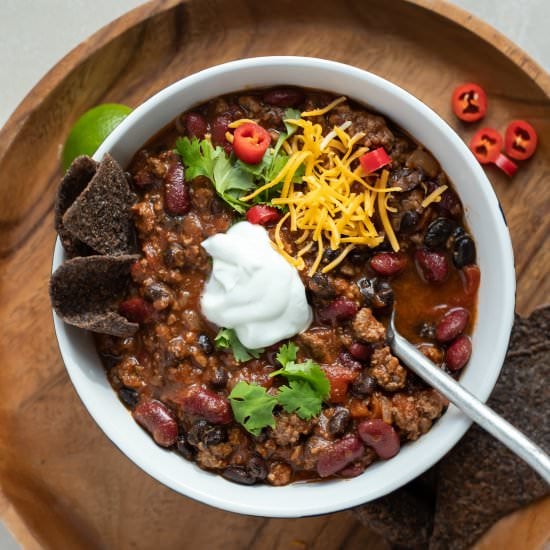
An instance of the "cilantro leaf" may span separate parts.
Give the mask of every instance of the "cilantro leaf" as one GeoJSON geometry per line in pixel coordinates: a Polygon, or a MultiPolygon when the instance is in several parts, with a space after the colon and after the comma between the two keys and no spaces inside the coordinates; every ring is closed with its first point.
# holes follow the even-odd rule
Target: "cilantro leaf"
{"type": "Polygon", "coordinates": [[[277,398],[278,402],[286,412],[295,413],[302,419],[307,420],[318,415],[321,411],[322,403],[322,399],[318,392],[306,381],[298,380],[290,380],[289,385],[280,387],[277,398]]]}
{"type": "Polygon", "coordinates": [[[266,390],[261,386],[254,384],[249,384],[244,381],[240,381],[233,389],[229,395],[229,398],[235,419],[239,423],[248,431],[255,436],[258,436],[263,428],[268,427],[275,428],[275,419],[273,415],[273,410],[277,402],[276,398],[267,394],[266,390]]]}
{"type": "Polygon", "coordinates": [[[326,398],[330,392],[330,383],[324,372],[318,364],[309,359],[302,363],[295,363],[298,348],[294,343],[290,342],[280,347],[277,356],[277,360],[282,366],[282,368],[271,373],[270,378],[280,374],[290,380],[303,380],[310,383],[313,388],[318,392],[322,399],[326,398]]]}
{"type": "Polygon", "coordinates": [[[277,375],[281,375],[285,377],[289,380],[302,380],[307,382],[318,392],[322,399],[325,399],[330,394],[330,383],[324,372],[317,363],[313,362],[310,358],[306,362],[297,364],[292,361],[287,363],[283,368],[271,373],[270,377],[277,375]]]}
{"type": "Polygon", "coordinates": [[[288,344],[285,344],[280,347],[278,352],[276,356],[277,361],[284,367],[287,363],[296,361],[296,359],[298,348],[293,342],[288,342],[288,344]]]}
{"type": "Polygon", "coordinates": [[[219,196],[241,214],[245,213],[249,205],[238,199],[254,188],[254,177],[250,172],[243,170],[239,164],[232,164],[224,150],[220,147],[214,148],[210,141],[194,138],[190,140],[187,136],[176,140],[176,149],[182,158],[188,179],[192,179],[200,175],[208,177],[212,182],[219,196]]]}
{"type": "Polygon", "coordinates": [[[222,328],[218,333],[215,339],[215,343],[218,348],[230,348],[237,362],[244,362],[249,360],[252,358],[258,358],[264,350],[263,348],[255,349],[251,349],[247,348],[240,342],[234,329],[222,328]]]}

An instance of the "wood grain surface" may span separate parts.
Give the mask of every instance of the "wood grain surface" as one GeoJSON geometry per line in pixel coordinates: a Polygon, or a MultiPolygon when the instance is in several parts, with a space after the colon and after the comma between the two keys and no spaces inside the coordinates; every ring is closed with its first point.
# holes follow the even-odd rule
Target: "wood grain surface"
{"type": "MultiPolygon", "coordinates": [[[[282,520],[248,517],[215,510],[174,493],[147,476],[113,446],[89,417],[69,382],[57,348],[47,290],[54,241],[53,200],[60,173],[60,148],[72,124],[83,111],[98,103],[113,101],[135,106],[171,82],[200,69],[229,60],[261,55],[305,55],[332,59],[365,68],[391,80],[426,102],[467,139],[480,125],[464,126],[451,115],[449,93],[460,82],[472,80],[484,85],[490,97],[490,110],[483,124],[503,130],[510,119],[527,118],[539,131],[540,143],[536,157],[522,165],[512,182],[491,167],[487,171],[507,217],[513,240],[518,283],[517,308],[521,314],[548,300],[549,292],[550,122],[550,77],[507,39],[466,13],[441,1],[417,0],[329,0],[258,2],[254,0],[164,0],[144,5],[101,30],[62,60],[28,95],[0,133],[0,326],[0,481],[3,493],[0,499],[0,513],[26,548],[67,548],[328,549],[385,549],[386,543],[358,523],[348,512],[304,519],[282,520]]],[[[548,533],[549,501],[537,503],[497,523],[480,543],[479,548],[541,548],[548,533]]]]}

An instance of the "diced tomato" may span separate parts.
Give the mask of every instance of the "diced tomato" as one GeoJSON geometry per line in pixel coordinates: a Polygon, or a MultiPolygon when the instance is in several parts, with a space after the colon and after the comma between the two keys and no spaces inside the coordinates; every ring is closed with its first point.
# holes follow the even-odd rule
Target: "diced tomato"
{"type": "Polygon", "coordinates": [[[470,142],[469,147],[479,162],[485,164],[495,162],[500,153],[503,143],[502,135],[496,130],[492,128],[483,128],[476,132],[470,142]]]}
{"type": "Polygon", "coordinates": [[[514,175],[519,166],[512,161],[504,154],[500,153],[494,162],[494,164],[498,167],[510,177],[514,175]]]}
{"type": "Polygon", "coordinates": [[[514,159],[519,160],[525,160],[531,157],[534,153],[536,149],[538,141],[538,137],[536,132],[532,125],[523,120],[513,120],[508,126],[505,133],[505,150],[508,155],[514,159]]]}
{"type": "Polygon", "coordinates": [[[139,297],[132,297],[120,303],[118,309],[119,313],[131,322],[143,324],[150,320],[155,312],[152,304],[139,297]]]}
{"type": "Polygon", "coordinates": [[[275,222],[279,220],[281,215],[279,210],[277,208],[266,205],[254,205],[246,212],[246,217],[249,222],[253,224],[266,225],[275,222]]]}
{"type": "Polygon", "coordinates": [[[330,393],[328,401],[332,403],[342,403],[346,401],[349,384],[358,376],[358,372],[355,372],[347,368],[337,365],[332,365],[324,367],[324,371],[330,383],[330,393]]]}
{"type": "Polygon", "coordinates": [[[455,114],[459,119],[468,122],[474,122],[480,120],[485,116],[487,109],[487,97],[485,92],[478,84],[472,83],[466,83],[455,88],[452,95],[452,107],[455,114]]]}
{"type": "Polygon", "coordinates": [[[477,265],[471,264],[473,265],[467,265],[462,268],[463,279],[464,287],[464,291],[467,297],[474,297],[476,294],[480,284],[480,270],[477,265]]]}
{"type": "Polygon", "coordinates": [[[271,136],[267,130],[255,123],[250,122],[241,125],[234,131],[233,149],[237,158],[246,163],[253,164],[259,163],[262,159],[271,142],[271,136]]]}
{"type": "Polygon", "coordinates": [[[361,156],[359,160],[363,171],[367,174],[374,172],[379,169],[391,163],[391,158],[386,152],[382,146],[378,148],[368,152],[361,156]]]}

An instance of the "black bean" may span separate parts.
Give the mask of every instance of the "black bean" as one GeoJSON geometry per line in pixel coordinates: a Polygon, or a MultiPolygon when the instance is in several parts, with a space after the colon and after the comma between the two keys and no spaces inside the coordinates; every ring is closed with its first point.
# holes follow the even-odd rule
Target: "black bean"
{"type": "Polygon", "coordinates": [[[202,443],[206,446],[216,445],[222,443],[226,442],[228,437],[226,427],[218,425],[216,426],[210,426],[205,431],[202,438],[202,443]]]}
{"type": "Polygon", "coordinates": [[[216,389],[222,389],[226,387],[228,380],[228,373],[226,369],[221,366],[217,366],[210,372],[209,381],[210,385],[216,389]]]}
{"type": "Polygon", "coordinates": [[[246,485],[252,485],[256,483],[257,479],[252,473],[242,466],[230,466],[222,472],[222,476],[227,479],[233,482],[246,485]]]}
{"type": "Polygon", "coordinates": [[[137,391],[131,388],[123,387],[118,392],[120,398],[130,409],[134,409],[137,404],[139,400],[139,395],[137,391]]]}
{"type": "Polygon", "coordinates": [[[365,247],[360,247],[351,251],[347,257],[353,265],[362,265],[366,263],[369,259],[371,255],[370,250],[365,247]]]}
{"type": "Polygon", "coordinates": [[[327,275],[317,272],[313,276],[308,282],[307,284],[310,291],[321,298],[331,298],[335,296],[335,290],[332,285],[327,275]]]}
{"type": "Polygon", "coordinates": [[[454,265],[459,269],[467,265],[474,264],[476,260],[476,250],[474,241],[467,234],[455,240],[452,255],[454,265]]]}
{"type": "Polygon", "coordinates": [[[329,434],[335,437],[342,436],[346,432],[350,425],[351,421],[351,417],[350,413],[347,408],[341,407],[343,408],[338,408],[334,414],[330,419],[327,426],[329,434]]]}
{"type": "Polygon", "coordinates": [[[189,444],[196,447],[201,443],[205,433],[209,426],[208,422],[202,419],[195,422],[189,430],[187,436],[189,444]]]}
{"type": "Polygon", "coordinates": [[[424,243],[428,248],[435,249],[445,246],[447,240],[455,228],[456,226],[455,221],[443,217],[439,217],[432,221],[427,228],[424,238],[424,243]]]}
{"type": "Polygon", "coordinates": [[[164,260],[166,265],[170,268],[180,268],[184,266],[185,262],[185,256],[184,249],[179,243],[171,242],[168,246],[164,254],[164,260]]]}
{"type": "Polygon", "coordinates": [[[333,261],[338,257],[342,250],[338,249],[327,248],[324,252],[323,254],[322,261],[325,263],[329,263],[333,261]]]}
{"type": "Polygon", "coordinates": [[[379,309],[391,306],[394,298],[393,290],[389,282],[380,280],[376,277],[372,278],[365,278],[367,277],[359,279],[357,283],[361,294],[364,299],[365,304],[376,309],[379,309]]]}
{"type": "Polygon", "coordinates": [[[415,230],[420,218],[419,214],[413,210],[405,211],[400,221],[399,231],[402,233],[410,233],[415,230]]]}
{"type": "Polygon", "coordinates": [[[426,339],[434,339],[435,337],[435,326],[433,323],[423,322],[418,329],[418,333],[421,338],[426,339]]]}
{"type": "Polygon", "coordinates": [[[363,396],[368,396],[372,394],[375,390],[377,386],[377,383],[375,379],[364,371],[363,371],[355,381],[352,386],[352,391],[356,394],[363,396]]]}
{"type": "Polygon", "coordinates": [[[176,442],[177,450],[182,456],[188,460],[193,460],[195,452],[193,447],[188,443],[187,436],[181,433],[178,437],[176,442]]]}
{"type": "Polygon", "coordinates": [[[264,460],[261,456],[257,455],[253,455],[249,460],[247,464],[247,468],[250,474],[255,477],[257,481],[264,480],[267,476],[267,466],[264,460]]]}
{"type": "Polygon", "coordinates": [[[199,335],[198,339],[198,343],[204,353],[208,355],[212,354],[214,351],[214,345],[210,337],[206,334],[203,333],[199,335]]]}

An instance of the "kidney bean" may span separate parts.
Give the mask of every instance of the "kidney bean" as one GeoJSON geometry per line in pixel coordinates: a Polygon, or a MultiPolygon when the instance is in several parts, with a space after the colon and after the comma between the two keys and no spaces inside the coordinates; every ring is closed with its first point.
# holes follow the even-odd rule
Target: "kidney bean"
{"type": "Polygon", "coordinates": [[[214,146],[220,146],[225,147],[228,143],[225,136],[232,118],[227,114],[223,114],[216,117],[213,121],[211,125],[211,139],[214,146]]]}
{"type": "Polygon", "coordinates": [[[178,159],[172,161],[169,165],[164,177],[164,189],[165,209],[168,214],[173,215],[183,215],[188,212],[191,206],[191,202],[188,187],[184,179],[184,169],[181,161],[178,159]]]}
{"type": "Polygon", "coordinates": [[[339,472],[338,471],[339,476],[347,478],[351,478],[356,477],[364,472],[366,467],[363,463],[358,462],[350,465],[345,468],[339,472]]]}
{"type": "Polygon", "coordinates": [[[457,371],[464,367],[470,358],[472,350],[472,345],[470,340],[467,336],[463,335],[457,338],[447,349],[445,358],[447,367],[452,371],[457,371]]]}
{"type": "Polygon", "coordinates": [[[330,383],[330,393],[328,401],[332,403],[341,403],[346,401],[349,384],[355,380],[358,375],[357,371],[338,365],[332,365],[324,367],[324,371],[330,383]]]}
{"type": "Polygon", "coordinates": [[[194,387],[190,389],[184,396],[175,396],[174,401],[179,404],[185,413],[202,417],[212,424],[226,424],[232,421],[232,415],[230,405],[226,398],[206,389],[194,387]]]}
{"type": "Polygon", "coordinates": [[[169,447],[175,444],[178,436],[178,427],[176,422],[165,405],[159,401],[155,400],[143,401],[136,406],[132,413],[135,420],[150,433],[157,444],[164,447],[169,447]]]}
{"type": "Polygon", "coordinates": [[[444,215],[449,214],[456,219],[460,219],[462,215],[462,205],[460,200],[457,194],[453,190],[449,188],[442,193],[440,202],[434,203],[437,210],[438,210],[444,215]]]}
{"type": "Polygon", "coordinates": [[[372,345],[358,342],[353,342],[349,348],[349,352],[354,358],[364,362],[369,361],[372,354],[372,345]]]}
{"type": "Polygon", "coordinates": [[[207,123],[204,117],[200,114],[191,112],[184,115],[184,120],[183,120],[187,135],[191,138],[195,137],[199,139],[203,139],[207,131],[207,123]]]}
{"type": "Polygon", "coordinates": [[[246,466],[251,475],[253,475],[256,479],[258,481],[264,480],[267,476],[267,466],[263,458],[255,453],[248,461],[246,466]]]}
{"type": "Polygon", "coordinates": [[[442,252],[432,251],[425,249],[418,249],[415,253],[415,260],[425,281],[432,283],[441,283],[446,280],[449,271],[448,264],[446,257],[442,252]]]}
{"type": "Polygon", "coordinates": [[[352,370],[357,371],[361,370],[362,366],[360,362],[359,362],[353,357],[349,351],[341,351],[338,356],[338,363],[344,367],[352,370]]]}
{"type": "Polygon", "coordinates": [[[330,419],[327,426],[328,432],[333,436],[342,436],[346,432],[349,427],[351,422],[351,418],[350,413],[346,408],[342,407],[336,409],[335,413],[333,415],[330,419]]]}
{"type": "Polygon", "coordinates": [[[152,304],[140,297],[132,297],[120,303],[118,309],[119,314],[126,318],[128,321],[141,324],[145,323],[151,319],[155,311],[152,304]]]}
{"type": "Polygon", "coordinates": [[[366,444],[373,448],[380,458],[384,459],[388,459],[396,455],[400,449],[400,441],[398,435],[392,426],[380,419],[362,421],[358,426],[358,431],[361,438],[366,444]]]}
{"type": "Polygon", "coordinates": [[[365,449],[360,439],[355,434],[335,442],[327,448],[320,451],[317,466],[317,471],[320,477],[327,477],[336,473],[345,468],[345,467],[359,458],[364,454],[365,449]]]}
{"type": "Polygon", "coordinates": [[[139,401],[139,395],[137,391],[131,388],[123,387],[119,390],[118,394],[120,398],[130,409],[134,409],[139,401]]]}
{"type": "Polygon", "coordinates": [[[290,88],[278,88],[270,90],[263,95],[264,102],[274,106],[286,108],[295,106],[302,102],[304,98],[304,94],[300,89],[290,88]]]}
{"type": "Polygon", "coordinates": [[[394,275],[401,271],[407,265],[407,259],[404,255],[392,252],[377,253],[371,258],[370,263],[371,268],[377,273],[384,276],[389,276],[394,275]]]}
{"type": "Polygon", "coordinates": [[[435,336],[436,340],[443,343],[452,341],[454,339],[464,331],[467,325],[469,318],[469,311],[466,309],[461,307],[452,309],[445,313],[436,326],[435,336]]]}
{"type": "Polygon", "coordinates": [[[319,319],[326,324],[327,322],[334,323],[353,318],[356,314],[358,310],[358,307],[354,301],[344,298],[340,298],[333,301],[327,306],[319,312],[319,319]]]}

